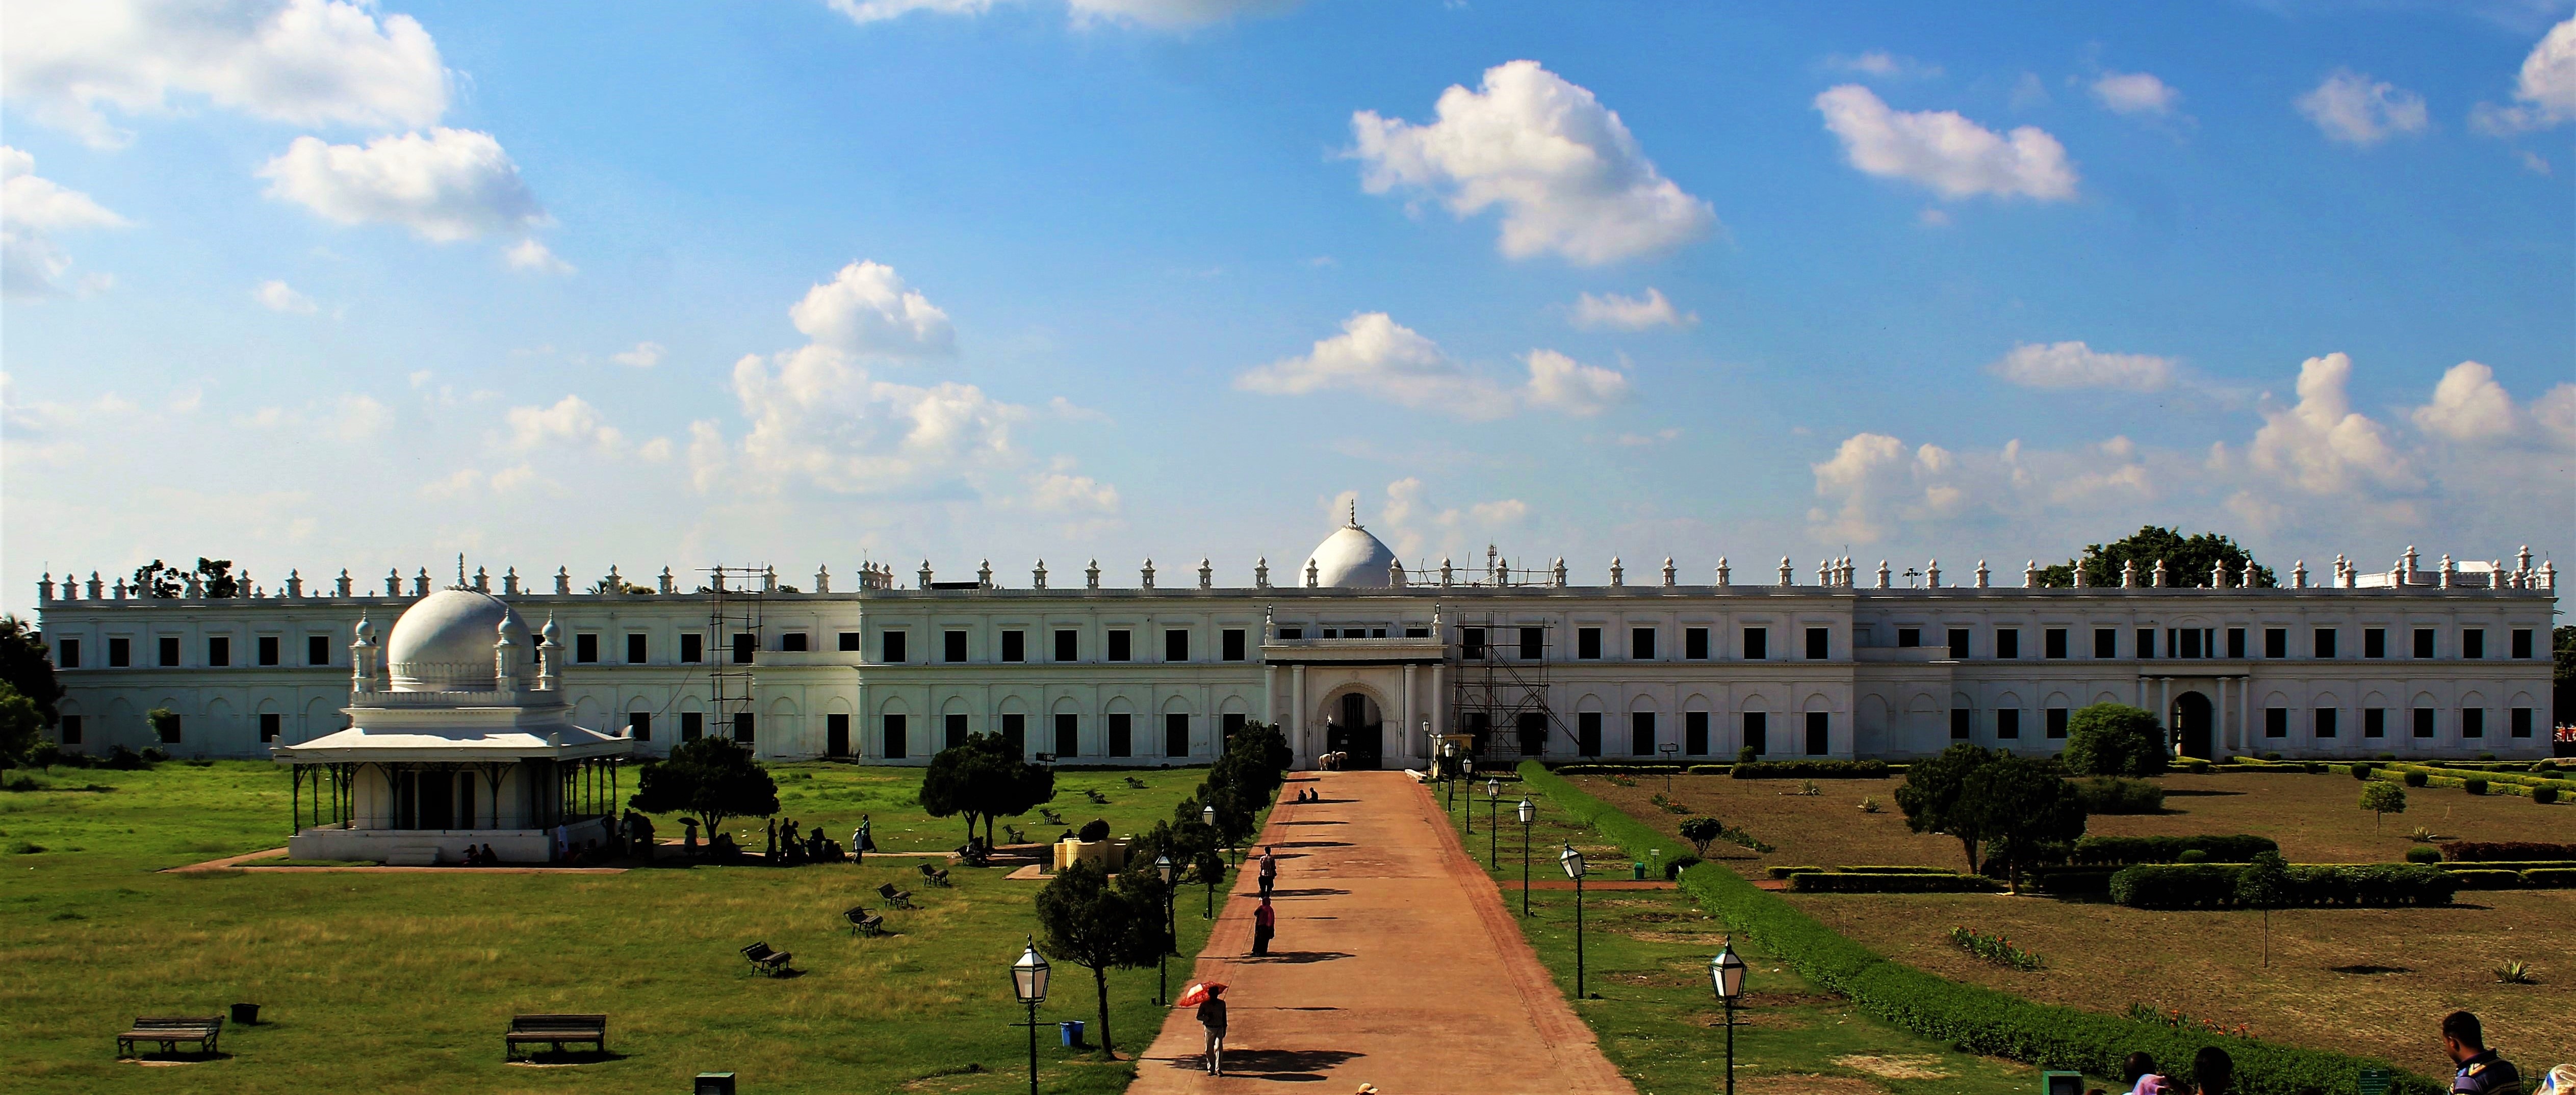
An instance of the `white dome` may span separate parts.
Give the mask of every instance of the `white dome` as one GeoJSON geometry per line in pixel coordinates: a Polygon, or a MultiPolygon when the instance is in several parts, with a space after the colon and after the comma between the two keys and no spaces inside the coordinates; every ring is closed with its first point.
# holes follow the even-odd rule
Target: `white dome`
{"type": "MultiPolygon", "coordinates": [[[[1365,529],[1353,524],[1337,530],[1325,539],[1310,556],[1309,563],[1315,567],[1317,586],[1333,588],[1385,588],[1391,585],[1389,569],[1396,557],[1390,549],[1365,529]]],[[[1304,584],[1305,576],[1302,568],[1295,580],[1300,585],[1304,584]]]]}
{"type": "Polygon", "coordinates": [[[515,624],[513,640],[524,643],[525,630],[510,607],[500,599],[474,590],[450,588],[433,592],[406,609],[394,624],[386,641],[386,656],[393,692],[491,691],[497,688],[495,646],[505,622],[515,624]]]}

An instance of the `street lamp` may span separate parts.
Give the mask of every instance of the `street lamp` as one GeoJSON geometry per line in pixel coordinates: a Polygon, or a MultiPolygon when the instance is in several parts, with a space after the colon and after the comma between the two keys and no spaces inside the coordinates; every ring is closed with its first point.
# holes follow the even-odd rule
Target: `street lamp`
{"type": "Polygon", "coordinates": [[[1500,784],[1498,778],[1489,778],[1486,787],[1489,803],[1489,863],[1495,869],[1499,870],[1498,847],[1498,826],[1496,822],[1499,802],[1500,784]]]}
{"type": "MultiPolygon", "coordinates": [[[[1217,881],[1217,876],[1223,872],[1221,868],[1218,872],[1213,872],[1205,879],[1207,906],[1202,918],[1213,918],[1213,891],[1217,881]]],[[[1204,805],[1201,814],[1202,821],[1213,831],[1216,823],[1216,811],[1212,805],[1204,805]]]]}
{"type": "MultiPolygon", "coordinates": [[[[1472,796],[1471,795],[1462,811],[1466,835],[1472,835],[1472,796]]],[[[1473,757],[1462,758],[1461,765],[1461,774],[1471,780],[1474,766],[1473,757]]]]}
{"type": "Polygon", "coordinates": [[[1727,1032],[1727,1095],[1733,1095],[1734,1050],[1733,1045],[1734,1011],[1742,995],[1746,964],[1731,950],[1731,939],[1722,943],[1722,949],[1712,960],[1709,968],[1713,989],[1724,1007],[1727,1032]]]}
{"type": "Polygon", "coordinates": [[[1559,858],[1560,863],[1568,877],[1575,883],[1577,906],[1575,938],[1577,954],[1577,1000],[1584,999],[1583,896],[1583,881],[1586,871],[1584,860],[1580,852],[1569,843],[1564,846],[1559,858]]]}
{"type": "Polygon", "coordinates": [[[1165,899],[1167,918],[1167,934],[1165,944],[1158,956],[1158,981],[1157,1006],[1167,1005],[1166,958],[1173,948],[1175,931],[1172,921],[1173,893],[1173,884],[1176,874],[1176,867],[1167,854],[1158,854],[1153,866],[1165,887],[1165,899]]]}
{"type": "Polygon", "coordinates": [[[1441,758],[1440,773],[1444,782],[1444,793],[1448,796],[1443,805],[1454,804],[1456,742],[1443,742],[1441,748],[1441,758]]]}
{"type": "Polygon", "coordinates": [[[1037,1060],[1038,1034],[1037,1009],[1046,997],[1051,972],[1049,964],[1035,948],[1032,936],[1023,954],[1011,967],[1013,986],[1017,999],[1028,1009],[1030,1085],[1031,1095],[1037,1095],[1038,1087],[1037,1060]]]}
{"type": "Polygon", "coordinates": [[[1536,810],[1532,801],[1526,797],[1518,803],[1516,810],[1517,816],[1524,830],[1523,849],[1524,869],[1523,902],[1524,906],[1523,913],[1525,917],[1530,915],[1530,855],[1529,827],[1534,819],[1536,810]]]}

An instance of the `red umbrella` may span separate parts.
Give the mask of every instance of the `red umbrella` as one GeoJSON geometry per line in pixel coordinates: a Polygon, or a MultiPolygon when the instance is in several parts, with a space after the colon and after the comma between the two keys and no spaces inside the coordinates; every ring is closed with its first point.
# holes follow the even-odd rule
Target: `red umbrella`
{"type": "Polygon", "coordinates": [[[1186,1007],[1196,1006],[1205,1002],[1211,997],[1224,991],[1228,986],[1222,983],[1212,982],[1201,982],[1190,986],[1176,1001],[1176,1005],[1186,1007]]]}

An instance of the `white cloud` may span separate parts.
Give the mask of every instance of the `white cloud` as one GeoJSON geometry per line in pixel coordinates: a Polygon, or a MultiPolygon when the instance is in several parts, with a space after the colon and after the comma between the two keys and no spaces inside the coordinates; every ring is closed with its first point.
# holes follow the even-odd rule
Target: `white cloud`
{"type": "Polygon", "coordinates": [[[1530,375],[1525,385],[1514,388],[1468,370],[1428,338],[1393,321],[1385,312],[1357,314],[1344,323],[1341,333],[1315,342],[1307,355],[1283,359],[1245,371],[1235,379],[1238,389],[1271,395],[1304,395],[1327,391],[1352,391],[1410,408],[1434,410],[1471,420],[1494,420],[1524,408],[1589,416],[1627,397],[1630,386],[1626,376],[1611,370],[1582,364],[1553,350],[1535,349],[1523,359],[1530,375]]]}
{"type": "Polygon", "coordinates": [[[2411,418],[2418,428],[2458,441],[2471,442],[2498,439],[2514,432],[2516,415],[2512,400],[2488,366],[2474,361],[2464,361],[2447,371],[2434,390],[2432,402],[2414,411],[2411,418]]]}
{"type": "MultiPolygon", "coordinates": [[[[1076,23],[1125,22],[1163,30],[1182,30],[1236,17],[1273,14],[1294,8],[1299,0],[1068,0],[1068,11],[1076,23]]],[[[994,0],[826,0],[829,7],[860,24],[889,20],[918,12],[940,15],[973,16],[983,15],[995,6],[994,0]]]]}
{"type": "Polygon", "coordinates": [[[1865,173],[1917,182],[1953,199],[1978,195],[2025,196],[2041,200],[2069,200],[2075,197],[2078,177],[2061,144],[2049,134],[2033,126],[2016,127],[2007,137],[1986,129],[1952,111],[1905,112],[1892,110],[1867,87],[1847,83],[1818,94],[1813,104],[1824,116],[1827,128],[1840,138],[1852,165],[1865,173]]]}
{"type": "Polygon", "coordinates": [[[2420,133],[2429,127],[2429,115],[2422,96],[2361,73],[2339,68],[2317,87],[2295,99],[2295,106],[2330,140],[2365,147],[2379,143],[2391,135],[2420,133]]]}
{"type": "Polygon", "coordinates": [[[518,235],[549,220],[508,155],[488,133],[437,127],[426,136],[416,133],[379,137],[362,146],[329,144],[312,136],[298,137],[285,153],[267,162],[256,174],[270,181],[269,196],[294,201],[336,224],[388,223],[402,225],[424,240],[448,242],[495,234],[518,235]]]}
{"type": "Polygon", "coordinates": [[[610,355],[611,361],[639,369],[650,369],[662,360],[666,352],[664,347],[657,343],[649,341],[643,341],[636,344],[631,350],[623,351],[610,355]]]}
{"type": "Polygon", "coordinates": [[[1437,100],[1437,120],[1423,126],[1361,110],[1353,115],[1354,157],[1364,162],[1363,187],[1372,194],[1403,187],[1431,193],[1461,220],[1498,206],[1503,214],[1498,248],[1512,259],[1553,253],[1579,265],[1595,265],[1661,252],[1705,236],[1718,225],[1710,206],[1661,176],[1617,114],[1602,106],[1590,91],[1565,81],[1533,61],[1519,60],[1486,70],[1479,91],[1452,85],[1437,100]]]}
{"type": "Polygon", "coordinates": [[[304,126],[408,127],[434,123],[448,105],[449,81],[434,42],[417,21],[406,15],[377,16],[372,3],[331,0],[29,0],[0,7],[0,92],[46,124],[70,130],[95,145],[113,146],[126,140],[100,112],[106,106],[130,115],[183,109],[189,95],[257,117],[304,126]]]}
{"type": "Polygon", "coordinates": [[[850,354],[891,357],[944,356],[955,352],[955,333],[948,316],[905,282],[892,267],[871,261],[848,264],[828,283],[815,285],[788,313],[797,329],[819,345],[850,354]]]}
{"type": "Polygon", "coordinates": [[[281,280],[268,280],[260,283],[253,292],[253,297],[257,302],[271,310],[283,313],[312,314],[317,311],[317,306],[309,296],[294,289],[281,280]]]}
{"type": "MultiPolygon", "coordinates": [[[[1419,477],[1407,477],[1386,484],[1384,506],[1374,516],[1364,514],[1409,567],[1418,563],[1434,570],[1416,580],[1436,580],[1436,562],[1425,557],[1426,552],[1446,551],[1464,568],[1481,567],[1481,558],[1472,552],[1488,535],[1525,520],[1530,508],[1517,498],[1494,499],[1461,507],[1444,507],[1431,502],[1429,490],[1419,477]]],[[[1338,522],[1358,492],[1344,492],[1336,497],[1334,519],[1338,522]]]]}
{"type": "Polygon", "coordinates": [[[123,227],[130,223],[81,192],[69,189],[34,173],[32,155],[13,147],[0,146],[0,297],[29,298],[51,295],[61,290],[59,280],[73,264],[68,254],[52,239],[51,233],[68,230],[123,227]]]}
{"type": "Polygon", "coordinates": [[[554,255],[544,244],[530,236],[508,249],[504,254],[505,260],[511,268],[539,273],[565,275],[576,272],[576,267],[554,255]]]}
{"type": "Polygon", "coordinates": [[[1695,313],[1680,313],[1658,289],[1649,286],[1644,297],[1637,298],[1608,294],[1596,296],[1588,292],[1580,294],[1572,313],[1572,322],[1578,329],[1605,329],[1636,331],[1658,326],[1685,327],[1696,325],[1698,318],[1695,313]]]}
{"type": "Polygon", "coordinates": [[[2019,344],[1988,368],[1995,375],[2020,386],[2045,389],[2108,388],[2153,392],[2168,387],[2176,377],[2173,359],[2151,355],[2115,353],[2094,350],[2081,340],[2050,344],[2019,344]]]}
{"type": "Polygon", "coordinates": [[[1017,465],[1023,458],[1012,439],[1012,426],[1028,417],[1028,409],[996,400],[975,386],[955,383],[918,386],[879,381],[849,355],[819,344],[765,359],[753,354],[736,362],[733,389],[752,428],[741,444],[741,457],[751,473],[774,477],[799,476],[836,493],[865,494],[952,487],[981,473],[1017,465]]]}
{"type": "Polygon", "coordinates": [[[2142,72],[2136,73],[2105,72],[2091,84],[2091,89],[2097,100],[2113,112],[2128,115],[2168,116],[2173,113],[2181,97],[2178,91],[2152,74],[2142,72]]]}
{"type": "Polygon", "coordinates": [[[1884,79],[1917,78],[1933,78],[1942,75],[1943,68],[1881,50],[1869,50],[1855,56],[1833,55],[1827,57],[1824,66],[1828,69],[1884,79]]]}
{"type": "Polygon", "coordinates": [[[1625,376],[1613,370],[1583,364],[1554,350],[1538,349],[1530,352],[1525,359],[1530,375],[1526,400],[1531,408],[1555,410],[1581,417],[1589,417],[1628,399],[1631,385],[1625,376]]]}
{"type": "Polygon", "coordinates": [[[511,447],[523,451],[554,443],[592,446],[603,454],[613,455],[622,448],[622,436],[597,409],[576,395],[568,395],[549,407],[524,406],[507,409],[505,416],[511,447]]]}
{"type": "Polygon", "coordinates": [[[2503,107],[2480,103],[2472,113],[2472,123],[2483,131],[2499,135],[2551,127],[2576,118],[2576,17],[2553,26],[2522,63],[2514,96],[2518,105],[2503,107]]]}
{"type": "Polygon", "coordinates": [[[1028,483],[1028,507],[1039,512],[1068,515],[1099,515],[1116,513],[1120,505],[1119,493],[1113,485],[1101,483],[1088,476],[1075,475],[1062,471],[1052,471],[1031,477],[1028,483]]]}
{"type": "Polygon", "coordinates": [[[2337,352],[2303,361],[2296,388],[2299,399],[2294,405],[2263,410],[2264,425],[2255,435],[2247,453],[2251,466],[2312,494],[2340,494],[2368,485],[2409,489],[2419,482],[2408,461],[2395,449],[2384,426],[2351,409],[2346,389],[2352,367],[2348,355],[2337,352]]]}

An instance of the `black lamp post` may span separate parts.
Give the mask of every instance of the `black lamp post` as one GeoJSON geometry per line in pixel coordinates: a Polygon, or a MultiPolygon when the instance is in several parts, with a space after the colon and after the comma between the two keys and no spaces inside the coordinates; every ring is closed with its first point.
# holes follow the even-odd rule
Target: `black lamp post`
{"type": "Polygon", "coordinates": [[[1456,747],[1454,742],[1443,742],[1441,749],[1442,762],[1440,773],[1444,782],[1444,808],[1449,805],[1454,805],[1456,747]]]}
{"type": "MultiPolygon", "coordinates": [[[[1221,869],[1205,879],[1207,891],[1207,908],[1202,918],[1213,918],[1213,891],[1217,881],[1217,875],[1223,873],[1221,869]]],[[[1204,805],[1201,814],[1202,821],[1213,831],[1216,823],[1216,811],[1212,805],[1204,805]]]]}
{"type": "Polygon", "coordinates": [[[1726,1094],[1733,1095],[1734,1050],[1733,1045],[1734,1011],[1742,995],[1746,964],[1731,950],[1731,939],[1722,944],[1722,949],[1712,960],[1709,968],[1713,989],[1724,1007],[1727,1032],[1727,1067],[1726,1094]]]}
{"type": "Polygon", "coordinates": [[[1486,786],[1489,804],[1489,864],[1495,869],[1499,870],[1498,847],[1498,827],[1496,819],[1498,813],[1500,786],[1499,779],[1489,778],[1486,786]]]}
{"type": "MultiPolygon", "coordinates": [[[[1466,835],[1472,835],[1472,791],[1462,810],[1465,831],[1466,835]]],[[[1471,780],[1474,764],[1472,756],[1461,758],[1461,775],[1471,780]]]]}
{"type": "Polygon", "coordinates": [[[1031,1095],[1038,1095],[1037,1055],[1038,1037],[1037,1008],[1045,999],[1051,972],[1049,964],[1035,948],[1032,936],[1022,956],[1010,966],[1015,995],[1028,1010],[1030,1086],[1031,1095]]]}
{"type": "Polygon", "coordinates": [[[1158,1006],[1167,1006],[1166,958],[1172,950],[1176,933],[1173,923],[1173,884],[1176,874],[1176,867],[1167,854],[1158,854],[1153,866],[1165,886],[1167,922],[1167,933],[1163,953],[1158,955],[1158,989],[1156,1001],[1158,1006]]]}
{"type": "Polygon", "coordinates": [[[1523,850],[1524,867],[1523,904],[1523,913],[1525,917],[1530,915],[1530,851],[1529,828],[1535,816],[1535,807],[1533,802],[1526,797],[1517,805],[1516,812],[1519,820],[1524,829],[1523,850]]]}
{"type": "Polygon", "coordinates": [[[1585,998],[1584,986],[1585,972],[1583,937],[1583,881],[1586,871],[1584,860],[1580,852],[1569,843],[1564,846],[1559,858],[1560,863],[1568,877],[1574,881],[1577,900],[1577,909],[1575,939],[1577,954],[1577,1000],[1585,998]]]}

